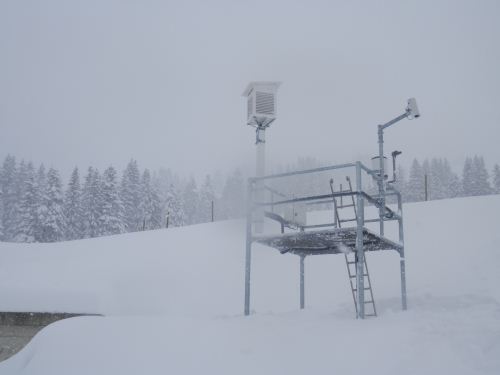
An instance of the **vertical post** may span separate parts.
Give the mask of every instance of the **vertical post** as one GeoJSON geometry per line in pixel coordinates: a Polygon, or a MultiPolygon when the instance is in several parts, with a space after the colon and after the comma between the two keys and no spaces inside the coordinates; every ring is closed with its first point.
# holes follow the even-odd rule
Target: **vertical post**
{"type": "Polygon", "coordinates": [[[247,198],[246,227],[246,241],[245,264],[245,288],[244,311],[244,315],[247,316],[250,314],[250,284],[251,262],[251,256],[252,234],[252,212],[253,206],[251,202],[252,196],[253,184],[252,180],[249,179],[247,187],[247,198]]]}
{"type": "Polygon", "coordinates": [[[212,199],[211,204],[211,222],[214,222],[214,202],[212,199]]]}
{"type": "Polygon", "coordinates": [[[356,281],[358,314],[357,318],[364,319],[365,315],[364,290],[364,255],[363,238],[364,216],[364,199],[362,195],[361,164],[358,160],[356,163],[356,178],[357,200],[357,221],[356,244],[356,281]]]}
{"type": "Polygon", "coordinates": [[[379,209],[380,229],[380,236],[384,236],[384,226],[385,206],[384,175],[385,177],[384,164],[384,159],[383,142],[384,144],[383,135],[383,125],[378,125],[378,133],[379,155],[379,172],[378,179],[379,197],[380,205],[379,209]]]}
{"type": "MultiPolygon", "coordinates": [[[[265,175],[265,127],[257,126],[256,131],[256,177],[261,177],[265,175]]],[[[255,228],[255,233],[262,233],[264,229],[264,208],[259,208],[256,213],[255,228]]],[[[257,200],[262,203],[265,199],[265,195],[263,183],[262,181],[259,181],[256,186],[257,194],[257,200]]]]}
{"type": "Polygon", "coordinates": [[[399,217],[398,221],[399,227],[399,241],[402,246],[400,253],[400,265],[401,285],[401,289],[402,309],[407,311],[407,302],[406,281],[405,266],[404,243],[403,216],[402,203],[402,197],[399,191],[397,195],[398,201],[398,211],[399,217]]]}
{"type": "Polygon", "coordinates": [[[169,217],[170,213],[171,212],[167,211],[166,220],[166,228],[170,227],[169,226],[169,217]]]}
{"type": "Polygon", "coordinates": [[[428,201],[428,176],[426,173],[424,176],[424,191],[425,201],[428,201]]]}
{"type": "Polygon", "coordinates": [[[304,263],[305,259],[305,255],[301,255],[300,258],[300,309],[304,309],[305,305],[305,265],[304,263]]]}

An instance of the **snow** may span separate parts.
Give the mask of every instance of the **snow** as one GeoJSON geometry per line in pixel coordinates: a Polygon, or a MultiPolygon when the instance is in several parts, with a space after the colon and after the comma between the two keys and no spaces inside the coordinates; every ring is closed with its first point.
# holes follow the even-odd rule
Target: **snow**
{"type": "Polygon", "coordinates": [[[0,374],[166,374],[332,374],[496,374],[500,373],[500,263],[498,219],[500,195],[405,204],[405,236],[409,311],[401,312],[399,284],[399,255],[394,251],[367,254],[379,317],[362,321],[356,320],[343,255],[319,256],[306,258],[306,311],[298,310],[299,258],[261,246],[254,246],[252,269],[252,316],[243,318],[244,223],[239,220],[52,244],[0,244],[0,299],[4,311],[53,311],[99,313],[106,316],[72,318],[47,326],[20,353],[0,364],[0,374]]]}

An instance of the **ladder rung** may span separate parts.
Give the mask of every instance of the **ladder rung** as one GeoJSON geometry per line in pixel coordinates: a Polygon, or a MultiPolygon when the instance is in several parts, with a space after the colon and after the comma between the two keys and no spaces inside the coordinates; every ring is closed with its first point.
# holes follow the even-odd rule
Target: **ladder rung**
{"type": "MultiPolygon", "coordinates": [[[[370,290],[371,288],[370,287],[366,287],[366,288],[363,289],[365,290],[370,290]]],[[[353,291],[357,291],[359,289],[355,288],[354,287],[353,291]]]]}
{"type": "Polygon", "coordinates": [[[358,220],[355,218],[353,219],[338,220],[342,223],[347,222],[353,222],[358,220]]]}
{"type": "Polygon", "coordinates": [[[356,264],[356,261],[348,261],[347,264],[351,265],[352,264],[356,264]]]}
{"type": "MultiPolygon", "coordinates": [[[[358,276],[356,275],[352,275],[348,277],[352,278],[356,278],[358,276]]],[[[363,274],[363,276],[368,276],[368,274],[363,274]]]]}
{"type": "Polygon", "coordinates": [[[373,303],[372,304],[375,302],[372,300],[368,300],[370,301],[364,301],[365,304],[373,303]]]}
{"type": "Polygon", "coordinates": [[[347,204],[349,205],[344,205],[338,206],[336,207],[341,209],[344,208],[353,207],[356,205],[352,204],[347,204]]]}
{"type": "Polygon", "coordinates": [[[371,316],[375,317],[378,315],[375,314],[365,314],[365,317],[373,317],[371,316]]]}

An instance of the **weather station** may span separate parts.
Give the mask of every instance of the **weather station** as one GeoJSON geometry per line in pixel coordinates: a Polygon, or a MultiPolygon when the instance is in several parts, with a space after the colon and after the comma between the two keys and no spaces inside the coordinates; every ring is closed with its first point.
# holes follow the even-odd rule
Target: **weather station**
{"type": "Polygon", "coordinates": [[[360,161],[291,172],[266,175],[265,164],[265,130],[276,120],[276,95],[280,82],[251,82],[243,93],[247,100],[247,124],[256,128],[256,176],[248,179],[247,193],[244,314],[250,315],[252,245],[259,244],[276,249],[282,254],[291,254],[299,256],[300,308],[305,308],[305,257],[316,255],[341,254],[345,257],[348,277],[357,319],[378,315],[365,254],[377,251],[394,250],[399,254],[400,268],[401,301],[403,310],[407,310],[402,196],[393,184],[396,180],[396,157],[402,152],[392,151],[393,177],[390,181],[387,175],[387,159],[384,155],[384,130],[401,120],[419,118],[420,114],[415,98],[409,99],[403,113],[387,123],[378,126],[378,155],[373,158],[370,168],[360,161]],[[396,222],[396,239],[385,235],[385,224],[389,222],[396,222]],[[387,206],[387,196],[395,197],[397,210],[387,206]],[[266,222],[275,223],[275,231],[268,231],[266,222]],[[368,186],[372,180],[377,186],[376,193],[368,186]]]}

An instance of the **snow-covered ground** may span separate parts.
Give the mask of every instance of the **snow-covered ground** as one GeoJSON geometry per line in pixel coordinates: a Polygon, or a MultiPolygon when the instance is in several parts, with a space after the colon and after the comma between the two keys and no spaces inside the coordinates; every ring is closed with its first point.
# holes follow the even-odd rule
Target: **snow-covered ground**
{"type": "Polygon", "coordinates": [[[320,256],[306,258],[306,310],[298,311],[298,258],[261,246],[254,246],[252,277],[252,317],[243,317],[244,224],[240,221],[224,222],[55,244],[0,244],[0,311],[52,311],[100,313],[107,316],[73,318],[55,323],[42,330],[25,349],[0,365],[0,374],[288,374],[500,374],[500,195],[412,204],[405,205],[405,225],[409,311],[400,311],[399,258],[395,252],[369,253],[368,258],[379,318],[356,321],[343,256],[320,256]]]}

